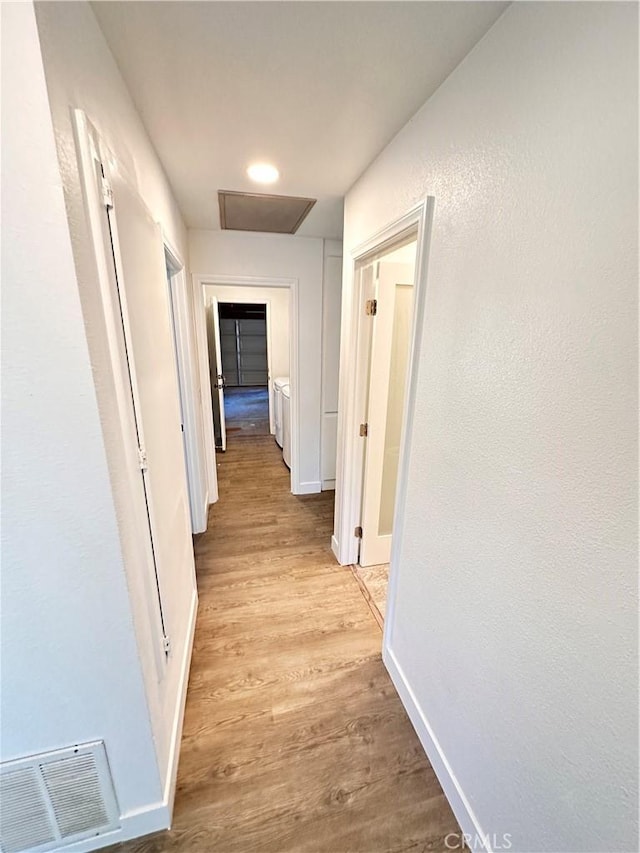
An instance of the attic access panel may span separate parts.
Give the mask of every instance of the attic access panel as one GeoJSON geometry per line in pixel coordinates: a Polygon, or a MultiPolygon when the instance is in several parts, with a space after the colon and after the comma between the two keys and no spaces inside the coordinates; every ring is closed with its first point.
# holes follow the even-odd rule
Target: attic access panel
{"type": "Polygon", "coordinates": [[[226,191],[218,191],[221,229],[232,230],[294,234],[316,202],[316,199],[287,196],[226,191]]]}

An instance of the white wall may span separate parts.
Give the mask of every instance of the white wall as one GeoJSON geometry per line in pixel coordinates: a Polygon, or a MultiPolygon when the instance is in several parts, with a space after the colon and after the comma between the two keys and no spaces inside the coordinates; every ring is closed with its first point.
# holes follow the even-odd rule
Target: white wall
{"type": "Polygon", "coordinates": [[[220,302],[253,303],[268,301],[270,354],[271,356],[269,394],[273,393],[272,383],[275,378],[289,375],[290,365],[290,326],[289,307],[290,295],[289,288],[212,285],[208,285],[203,288],[206,297],[216,296],[220,302]]]}
{"type": "Polygon", "coordinates": [[[299,450],[298,485],[300,493],[320,491],[321,373],[323,240],[318,238],[236,232],[220,232],[195,230],[189,232],[189,249],[190,265],[194,275],[224,277],[284,278],[295,279],[298,284],[298,382],[292,393],[298,396],[298,446],[299,450]]]}
{"type": "Polygon", "coordinates": [[[324,240],[322,357],[322,419],[321,476],[323,489],[335,489],[336,465],[338,397],[342,283],[342,241],[324,240]]]}
{"type": "Polygon", "coordinates": [[[162,792],[154,749],[99,414],[77,284],[33,8],[29,3],[2,4],[2,270],[3,292],[2,337],[2,692],[2,760],[101,738],[105,740],[119,804],[125,816],[162,800],[162,792]]]}
{"type": "MultiPolygon", "coordinates": [[[[509,7],[488,34],[357,182],[345,201],[345,255],[428,194],[436,200],[413,434],[409,438],[407,501],[398,559],[390,572],[395,586],[384,654],[465,829],[500,835],[510,832],[513,851],[637,851],[637,462],[638,10],[634,3],[516,3],[509,7]]],[[[343,323],[348,327],[352,276],[346,270],[343,323]]]]}
{"type": "MultiPolygon", "coordinates": [[[[37,4],[36,15],[66,207],[82,311],[118,526],[114,532],[126,568],[149,709],[157,739],[163,740],[157,752],[170,757],[170,765],[159,768],[164,796],[171,800],[171,777],[176,768],[177,754],[171,750],[179,745],[181,703],[186,685],[185,661],[188,655],[196,595],[192,565],[182,565],[172,578],[172,588],[165,593],[181,604],[171,634],[172,651],[164,677],[158,682],[145,600],[138,595],[140,528],[135,524],[136,514],[126,472],[126,456],[116,404],[116,386],[107,345],[107,336],[93,248],[86,219],[71,118],[73,108],[81,108],[137,185],[137,189],[177,253],[187,260],[186,230],[161,167],[89,4],[52,2],[37,4]]],[[[122,706],[122,701],[113,694],[112,700],[122,706]]]]}

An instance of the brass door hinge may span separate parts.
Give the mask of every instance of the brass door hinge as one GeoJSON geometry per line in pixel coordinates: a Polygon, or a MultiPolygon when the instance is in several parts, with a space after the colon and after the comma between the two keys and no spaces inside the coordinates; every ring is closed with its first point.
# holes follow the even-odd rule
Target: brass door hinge
{"type": "Polygon", "coordinates": [[[354,532],[354,536],[357,538],[361,539],[363,531],[361,526],[356,526],[354,532]]]}
{"type": "Polygon", "coordinates": [[[359,433],[360,437],[366,437],[368,434],[368,423],[361,423],[359,427],[359,433]]]}
{"type": "Polygon", "coordinates": [[[371,316],[376,316],[377,312],[377,299],[370,299],[365,302],[365,309],[366,315],[371,316]]]}

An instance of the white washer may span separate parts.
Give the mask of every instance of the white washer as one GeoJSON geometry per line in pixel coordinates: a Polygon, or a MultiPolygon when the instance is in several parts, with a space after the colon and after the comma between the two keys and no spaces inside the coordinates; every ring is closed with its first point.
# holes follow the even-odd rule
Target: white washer
{"type": "Polygon", "coordinates": [[[274,409],[275,431],[275,440],[279,447],[283,448],[283,430],[282,407],[282,387],[289,384],[289,377],[276,377],[273,382],[274,392],[274,409]]]}
{"type": "Polygon", "coordinates": [[[282,394],[282,415],[283,437],[283,459],[286,465],[291,469],[291,424],[290,385],[288,384],[282,387],[281,396],[282,394]]]}

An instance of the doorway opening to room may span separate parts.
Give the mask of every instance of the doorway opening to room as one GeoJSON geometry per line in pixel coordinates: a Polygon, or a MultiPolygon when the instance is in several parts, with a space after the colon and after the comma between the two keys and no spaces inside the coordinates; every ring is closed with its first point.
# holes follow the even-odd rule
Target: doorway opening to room
{"type": "Polygon", "coordinates": [[[297,390],[296,386],[297,366],[296,327],[297,280],[205,277],[195,276],[196,300],[196,323],[201,375],[210,377],[210,383],[202,383],[202,406],[206,422],[207,465],[210,479],[216,479],[215,455],[244,442],[272,440],[284,466],[290,469],[291,489],[295,494],[297,483],[298,437],[297,390]],[[285,414],[287,418],[286,430],[282,427],[285,414]]]}
{"type": "MultiPolygon", "coordinates": [[[[223,389],[224,421],[228,440],[238,437],[269,435],[271,420],[269,386],[270,371],[267,332],[267,303],[218,302],[218,311],[223,389]]],[[[214,430],[217,448],[222,446],[219,411],[214,410],[214,430]]]]}
{"type": "Polygon", "coordinates": [[[381,625],[385,613],[401,440],[403,431],[404,411],[414,303],[414,286],[416,266],[416,233],[411,233],[400,243],[373,257],[364,259],[358,266],[357,272],[362,290],[364,310],[360,314],[358,336],[362,343],[361,351],[364,386],[364,417],[359,430],[363,440],[363,479],[361,505],[360,548],[355,573],[381,625]]]}
{"type": "Polygon", "coordinates": [[[410,434],[415,394],[415,370],[425,299],[426,250],[432,215],[432,199],[427,200],[353,251],[351,312],[344,350],[352,354],[347,362],[341,362],[341,380],[346,388],[339,434],[341,482],[332,547],[341,564],[350,564],[378,622],[382,626],[387,606],[387,588],[393,585],[393,567],[401,532],[406,478],[404,448],[410,434]]]}

